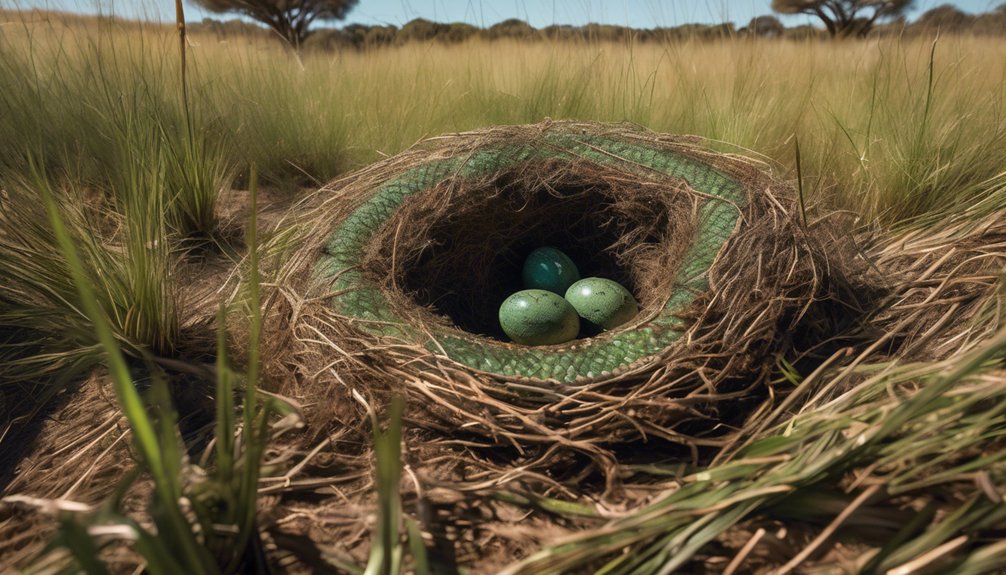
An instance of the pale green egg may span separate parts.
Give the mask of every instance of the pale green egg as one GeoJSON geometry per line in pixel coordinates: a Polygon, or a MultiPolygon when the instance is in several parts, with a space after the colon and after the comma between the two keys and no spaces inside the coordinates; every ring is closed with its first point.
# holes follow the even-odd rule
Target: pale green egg
{"type": "Polygon", "coordinates": [[[514,293],[505,300],[499,310],[499,321],[503,330],[514,342],[526,345],[547,345],[563,343],[574,339],[579,331],[579,318],[575,309],[564,299],[555,293],[539,289],[529,289],[514,293]]]}
{"type": "Polygon", "coordinates": [[[577,312],[579,316],[591,324],[605,330],[610,330],[631,320],[638,312],[638,304],[630,292],[620,284],[609,279],[596,277],[592,277],[579,280],[570,286],[565,294],[565,298],[577,312]]]}
{"type": "Polygon", "coordinates": [[[540,289],[552,292],[561,297],[572,284],[581,278],[576,265],[567,255],[557,248],[549,246],[545,246],[536,249],[525,259],[522,270],[523,285],[527,289],[540,289]]]}

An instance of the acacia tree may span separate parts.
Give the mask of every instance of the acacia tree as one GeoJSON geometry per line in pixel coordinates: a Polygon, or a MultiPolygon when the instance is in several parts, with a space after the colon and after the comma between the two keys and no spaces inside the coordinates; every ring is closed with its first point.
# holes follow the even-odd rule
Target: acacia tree
{"type": "Polygon", "coordinates": [[[832,37],[866,36],[877,22],[886,18],[891,18],[903,14],[912,4],[914,0],[773,0],[771,9],[782,14],[807,14],[815,16],[822,20],[832,37]]]}
{"type": "Polygon", "coordinates": [[[215,13],[237,13],[242,14],[267,25],[285,40],[297,51],[313,31],[309,28],[315,21],[326,20],[341,20],[356,5],[358,0],[193,0],[199,5],[215,13]]]}

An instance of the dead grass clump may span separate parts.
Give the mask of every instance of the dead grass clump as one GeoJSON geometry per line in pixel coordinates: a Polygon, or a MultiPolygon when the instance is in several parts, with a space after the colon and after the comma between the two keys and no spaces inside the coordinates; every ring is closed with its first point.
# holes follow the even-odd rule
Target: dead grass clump
{"type": "Polygon", "coordinates": [[[103,374],[94,374],[72,393],[68,393],[45,420],[33,422],[15,436],[6,439],[17,443],[4,445],[4,472],[0,492],[25,504],[0,506],[0,555],[8,565],[16,565],[36,555],[42,543],[53,536],[59,525],[52,514],[38,513],[37,504],[44,500],[52,500],[54,510],[64,503],[96,505],[109,496],[133,466],[128,425],[103,374]]]}
{"type": "Polygon", "coordinates": [[[882,234],[866,249],[871,260],[895,288],[870,323],[882,330],[884,340],[888,345],[882,348],[893,356],[910,361],[932,361],[946,359],[972,350],[1000,330],[1006,318],[1006,294],[1003,290],[1003,278],[1006,273],[1006,211],[999,210],[983,217],[976,217],[969,212],[951,216],[931,227],[910,229],[894,235],[882,234]]]}

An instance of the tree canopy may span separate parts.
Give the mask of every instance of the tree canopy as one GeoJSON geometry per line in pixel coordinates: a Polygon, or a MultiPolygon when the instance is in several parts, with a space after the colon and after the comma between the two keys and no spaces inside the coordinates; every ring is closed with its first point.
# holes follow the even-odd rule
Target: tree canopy
{"type": "Polygon", "coordinates": [[[806,14],[815,16],[820,19],[833,37],[866,36],[877,21],[902,15],[913,4],[913,0],[773,0],[771,9],[782,14],[806,14]]]}
{"type": "Polygon", "coordinates": [[[785,30],[785,27],[776,16],[765,15],[767,16],[759,16],[752,18],[746,27],[742,31],[755,36],[764,37],[777,37],[782,36],[785,30]]]}
{"type": "Polygon", "coordinates": [[[317,20],[341,20],[356,5],[358,0],[193,0],[199,5],[215,13],[237,13],[242,14],[267,25],[284,39],[295,49],[299,49],[312,32],[310,27],[317,20]]]}

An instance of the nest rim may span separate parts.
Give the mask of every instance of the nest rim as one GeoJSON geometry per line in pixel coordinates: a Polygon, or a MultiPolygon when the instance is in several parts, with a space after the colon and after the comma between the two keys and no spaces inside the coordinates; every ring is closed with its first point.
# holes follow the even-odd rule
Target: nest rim
{"type": "MultiPolygon", "coordinates": [[[[707,274],[740,224],[747,200],[745,187],[729,173],[729,168],[750,173],[749,161],[726,156],[714,157],[682,142],[668,142],[568,130],[547,130],[537,143],[559,155],[568,154],[563,160],[601,163],[637,177],[656,176],[669,189],[683,190],[706,200],[695,220],[701,220],[690,247],[712,242],[714,248],[698,254],[690,248],[663,304],[654,313],[642,314],[615,330],[561,344],[530,347],[486,337],[449,325],[416,322],[396,313],[380,317],[369,317],[338,308],[337,299],[361,287],[342,280],[347,276],[360,278],[352,269],[360,264],[353,256],[360,246],[338,247],[340,228],[328,235],[326,255],[342,262],[320,272],[317,277],[334,285],[333,305],[339,314],[373,336],[389,336],[406,341],[435,354],[439,360],[501,380],[582,386],[601,379],[629,373],[661,356],[680,339],[687,336],[690,326],[679,317],[693,315],[687,312],[708,288],[707,274]],[[550,364],[569,354],[582,354],[593,351],[610,356],[621,353],[619,364],[585,369],[565,368],[565,373],[520,371],[487,357],[487,352],[527,353],[525,365],[550,364]],[[713,175],[715,185],[692,186],[688,174],[713,175]],[[619,348],[632,346],[623,341],[627,336],[636,339],[636,349],[644,350],[629,357],[619,348]],[[646,153],[660,161],[671,162],[671,168],[647,162],[646,153]],[[718,229],[710,224],[718,218],[732,220],[718,229]],[[715,183],[727,190],[722,194],[715,183]]],[[[435,175],[406,190],[402,198],[419,195],[448,181],[468,179],[501,169],[499,157],[511,152],[512,144],[505,142],[476,148],[461,156],[430,158],[395,174],[374,188],[367,199],[342,220],[342,228],[358,232],[359,219],[386,222],[394,217],[402,204],[389,205],[381,197],[409,185],[411,180],[433,171],[435,175]],[[372,211],[383,211],[382,218],[372,211]]],[[[530,162],[534,149],[525,144],[505,168],[530,162]]]]}

